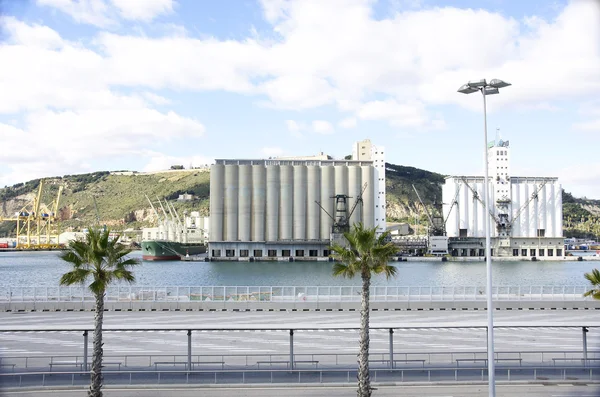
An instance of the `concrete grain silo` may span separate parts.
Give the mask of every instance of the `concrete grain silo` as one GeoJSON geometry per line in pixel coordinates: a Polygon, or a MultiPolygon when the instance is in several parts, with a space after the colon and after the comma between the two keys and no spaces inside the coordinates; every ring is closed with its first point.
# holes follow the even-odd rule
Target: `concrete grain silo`
{"type": "Polygon", "coordinates": [[[295,240],[306,240],[306,232],[307,220],[306,216],[307,212],[307,192],[308,188],[307,183],[307,167],[304,165],[293,165],[293,172],[293,238],[295,240]]]}
{"type": "Polygon", "coordinates": [[[280,227],[279,236],[279,240],[291,240],[293,237],[293,211],[294,177],[294,170],[292,165],[282,165],[280,168],[280,204],[279,223],[280,227]]]}
{"type": "Polygon", "coordinates": [[[320,191],[321,195],[320,200],[321,205],[327,213],[321,213],[320,234],[321,239],[325,240],[330,238],[331,231],[333,224],[332,216],[334,216],[334,210],[335,206],[332,197],[334,195],[335,183],[335,171],[333,165],[326,165],[321,167],[321,187],[320,191]]]}
{"type": "Polygon", "coordinates": [[[360,166],[352,165],[348,167],[348,194],[351,198],[349,199],[348,206],[350,211],[354,206],[354,211],[350,217],[350,224],[351,226],[361,221],[362,211],[362,205],[356,205],[355,207],[356,202],[359,198],[362,190],[361,178],[362,174],[360,166]]]}
{"type": "Polygon", "coordinates": [[[252,226],[251,241],[265,241],[266,205],[266,167],[263,165],[252,165],[252,226]]]}
{"type": "Polygon", "coordinates": [[[341,217],[347,215],[361,193],[363,184],[369,183],[363,194],[362,204],[356,207],[350,219],[352,223],[362,222],[369,227],[373,227],[376,202],[374,193],[377,189],[374,162],[369,160],[334,160],[324,155],[311,158],[276,159],[262,160],[217,160],[211,169],[210,228],[209,254],[211,258],[242,260],[328,260],[333,224],[332,216],[336,216],[334,195],[347,196],[346,207],[348,213],[337,213],[341,217]]]}
{"type": "Polygon", "coordinates": [[[223,241],[224,236],[223,233],[224,205],[224,188],[225,184],[224,182],[225,166],[220,164],[216,164],[211,167],[210,178],[210,233],[209,240],[214,241],[223,241]]]}
{"type": "Polygon", "coordinates": [[[225,208],[224,212],[225,224],[225,228],[224,239],[227,241],[238,241],[238,198],[239,200],[238,193],[239,188],[238,181],[238,165],[225,165],[225,189],[224,196],[225,208]]]}
{"type": "Polygon", "coordinates": [[[307,192],[306,203],[307,207],[306,211],[307,215],[306,226],[307,239],[312,240],[318,240],[320,236],[320,220],[322,216],[327,218],[327,214],[321,214],[322,211],[316,203],[321,200],[321,167],[314,165],[309,165],[307,168],[307,192]]]}
{"type": "Polygon", "coordinates": [[[280,167],[275,165],[267,165],[266,170],[266,241],[279,241],[279,210],[280,188],[280,167]]]}
{"type": "Polygon", "coordinates": [[[243,241],[250,241],[251,233],[252,198],[252,165],[239,165],[238,176],[239,180],[238,203],[238,240],[243,241]]]}

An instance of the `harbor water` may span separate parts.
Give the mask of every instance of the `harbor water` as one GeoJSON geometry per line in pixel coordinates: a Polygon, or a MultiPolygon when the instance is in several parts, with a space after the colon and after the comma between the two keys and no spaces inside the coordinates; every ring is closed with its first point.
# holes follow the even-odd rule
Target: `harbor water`
{"type": "MultiPolygon", "coordinates": [[[[331,286],[360,285],[360,278],[348,279],[332,276],[332,263],[324,262],[204,262],[167,261],[169,262],[143,262],[135,268],[136,285],[142,286],[331,286]]],[[[588,284],[583,274],[600,266],[599,261],[493,261],[493,285],[498,286],[579,286],[588,284]]],[[[429,261],[392,262],[397,268],[397,276],[389,280],[382,276],[375,276],[372,281],[373,286],[485,286],[486,265],[484,261],[472,262],[443,262],[436,259],[429,261]]],[[[69,265],[61,260],[58,252],[2,252],[0,256],[0,287],[19,286],[57,286],[61,275],[70,269],[69,265]]],[[[141,251],[135,251],[131,254],[141,260],[141,251]]]]}

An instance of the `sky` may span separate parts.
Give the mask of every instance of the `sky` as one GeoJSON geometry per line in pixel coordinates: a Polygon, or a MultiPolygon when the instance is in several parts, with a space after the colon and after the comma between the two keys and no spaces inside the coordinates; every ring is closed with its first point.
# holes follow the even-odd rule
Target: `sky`
{"type": "Polygon", "coordinates": [[[463,95],[456,90],[469,80],[498,78],[513,84],[487,99],[488,141],[498,136],[510,141],[513,176],[558,177],[564,189],[578,197],[600,198],[600,0],[436,0],[0,0],[0,187],[36,178],[108,170],[156,171],[175,165],[202,166],[216,159],[328,154],[340,159],[352,152],[352,143],[367,138],[386,149],[386,162],[452,175],[483,175],[484,144],[483,100],[481,94],[463,95]]]}

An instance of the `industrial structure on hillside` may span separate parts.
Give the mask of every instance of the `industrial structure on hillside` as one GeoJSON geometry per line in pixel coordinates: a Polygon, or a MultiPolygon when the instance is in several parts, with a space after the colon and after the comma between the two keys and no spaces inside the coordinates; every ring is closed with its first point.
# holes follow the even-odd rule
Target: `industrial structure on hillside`
{"type": "Polygon", "coordinates": [[[447,176],[443,191],[443,216],[446,221],[446,233],[449,238],[449,253],[454,256],[485,256],[485,221],[489,215],[491,219],[492,256],[515,256],[531,258],[564,256],[564,249],[562,231],[562,189],[556,177],[522,177],[512,176],[510,169],[510,150],[509,141],[497,140],[488,144],[490,209],[484,203],[484,178],[477,176],[447,176]]]}
{"type": "Polygon", "coordinates": [[[208,254],[210,258],[244,258],[262,260],[270,258],[288,260],[326,259],[329,255],[329,246],[356,222],[361,222],[367,227],[377,227],[379,234],[386,230],[385,209],[385,156],[383,148],[372,145],[368,139],[354,144],[352,160],[337,160],[325,155],[254,160],[219,160],[211,167],[210,182],[210,237],[208,254]]]}

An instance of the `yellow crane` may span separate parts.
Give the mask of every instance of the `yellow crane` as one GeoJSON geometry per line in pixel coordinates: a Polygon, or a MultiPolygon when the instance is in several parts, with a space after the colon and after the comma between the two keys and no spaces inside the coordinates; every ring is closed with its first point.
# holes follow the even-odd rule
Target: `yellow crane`
{"type": "Polygon", "coordinates": [[[41,202],[44,184],[44,180],[40,180],[37,194],[32,201],[23,207],[11,218],[4,218],[0,217],[0,221],[16,221],[16,249],[51,249],[60,247],[59,237],[60,231],[60,220],[58,213],[60,198],[63,190],[63,186],[59,186],[57,196],[49,206],[41,202]]]}

